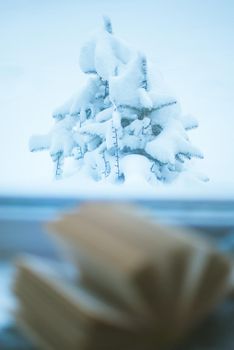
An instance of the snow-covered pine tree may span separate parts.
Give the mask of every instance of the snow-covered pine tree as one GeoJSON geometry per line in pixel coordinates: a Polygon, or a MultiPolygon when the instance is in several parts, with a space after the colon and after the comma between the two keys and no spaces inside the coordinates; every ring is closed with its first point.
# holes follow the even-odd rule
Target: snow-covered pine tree
{"type": "Polygon", "coordinates": [[[156,76],[151,66],[144,55],[130,48],[123,42],[114,36],[110,20],[104,16],[104,27],[88,41],[84,45],[81,50],[79,63],[82,70],[87,76],[87,83],[80,92],[56,110],[53,115],[55,122],[54,126],[48,135],[34,136],[30,139],[30,151],[48,149],[55,165],[55,178],[62,177],[64,160],[68,157],[72,157],[93,179],[98,180],[106,178],[113,182],[121,182],[131,178],[131,172],[136,172],[143,176],[148,182],[154,183],[158,181],[169,182],[185,169],[185,164],[193,157],[203,158],[201,152],[191,144],[186,131],[197,126],[197,122],[192,117],[183,115],[178,100],[168,94],[160,78],[156,76]]]}

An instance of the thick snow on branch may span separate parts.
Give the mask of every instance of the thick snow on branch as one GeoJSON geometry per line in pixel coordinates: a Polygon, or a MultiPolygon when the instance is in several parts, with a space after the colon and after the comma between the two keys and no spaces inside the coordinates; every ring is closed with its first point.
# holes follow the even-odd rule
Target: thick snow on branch
{"type": "Polygon", "coordinates": [[[47,149],[49,149],[50,145],[50,136],[48,135],[35,135],[31,137],[29,141],[29,148],[31,152],[39,151],[47,149]]]}
{"type": "Polygon", "coordinates": [[[104,28],[107,32],[111,34],[113,33],[111,20],[110,19],[108,16],[105,15],[103,16],[104,28]]]}
{"type": "Polygon", "coordinates": [[[74,133],[73,128],[75,124],[74,118],[70,116],[66,116],[64,119],[57,121],[50,132],[46,135],[38,135],[32,136],[29,143],[29,147],[31,151],[37,151],[45,149],[49,150],[52,160],[57,163],[55,170],[56,178],[58,174],[58,171],[61,176],[62,172],[63,159],[72,155],[72,151],[76,144],[74,137],[74,133]]]}
{"type": "Polygon", "coordinates": [[[81,113],[82,119],[86,119],[86,114],[89,109],[93,113],[93,106],[99,99],[105,95],[105,87],[101,80],[98,76],[92,75],[87,81],[85,86],[84,86],[83,90],[78,93],[71,98],[60,107],[55,110],[52,116],[57,119],[63,119],[66,115],[77,116],[81,113]]]}
{"type": "Polygon", "coordinates": [[[152,108],[152,102],[147,92],[143,87],[146,78],[143,69],[142,71],[143,58],[138,53],[122,70],[117,76],[112,76],[110,79],[110,97],[113,102],[118,106],[123,105],[127,105],[132,107],[141,108],[152,108]]]}
{"type": "Polygon", "coordinates": [[[97,135],[103,138],[104,138],[107,132],[108,127],[111,125],[111,121],[109,119],[108,121],[101,123],[90,123],[83,126],[79,129],[79,133],[85,135],[97,135]]]}
{"type": "Polygon", "coordinates": [[[198,122],[195,117],[189,114],[187,115],[181,115],[180,118],[181,122],[182,120],[183,125],[186,130],[194,129],[194,128],[198,127],[198,122]]]}
{"type": "Polygon", "coordinates": [[[125,43],[118,39],[113,36],[109,31],[105,28],[88,40],[81,49],[79,62],[81,68],[84,73],[96,73],[104,80],[108,80],[110,76],[116,75],[120,72],[123,65],[128,63],[132,56],[133,52],[125,43]]]}
{"type": "Polygon", "coordinates": [[[159,135],[153,140],[146,144],[146,152],[150,154],[154,158],[165,164],[169,163],[174,165],[176,161],[176,155],[179,154],[186,155],[189,157],[194,157],[203,158],[202,153],[195,147],[189,141],[182,125],[178,120],[171,119],[167,124],[159,135]]]}
{"type": "Polygon", "coordinates": [[[75,123],[75,121],[73,117],[67,116],[66,118],[56,123],[50,133],[50,153],[52,156],[57,154],[61,152],[64,156],[65,157],[71,156],[71,152],[74,146],[73,131],[73,127],[75,123]]]}

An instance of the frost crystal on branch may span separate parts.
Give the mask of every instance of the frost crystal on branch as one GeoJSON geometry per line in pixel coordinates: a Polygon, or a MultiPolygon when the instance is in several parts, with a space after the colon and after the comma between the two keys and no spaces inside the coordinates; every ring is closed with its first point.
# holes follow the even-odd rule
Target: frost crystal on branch
{"type": "Polygon", "coordinates": [[[55,165],[55,177],[60,179],[63,175],[63,169],[66,164],[66,159],[71,156],[76,164],[95,180],[108,179],[113,182],[123,182],[131,178],[131,171],[135,177],[139,175],[152,184],[158,181],[169,182],[176,178],[185,168],[188,161],[193,157],[202,158],[202,154],[190,141],[187,134],[187,130],[197,127],[197,122],[192,116],[182,114],[179,102],[169,94],[158,74],[143,54],[128,47],[125,43],[114,36],[111,22],[108,17],[103,17],[104,23],[103,28],[86,42],[81,49],[79,62],[81,70],[87,75],[86,85],[75,95],[54,111],[53,116],[55,123],[51,131],[46,135],[37,135],[32,137],[30,141],[30,151],[48,150],[55,165]]]}

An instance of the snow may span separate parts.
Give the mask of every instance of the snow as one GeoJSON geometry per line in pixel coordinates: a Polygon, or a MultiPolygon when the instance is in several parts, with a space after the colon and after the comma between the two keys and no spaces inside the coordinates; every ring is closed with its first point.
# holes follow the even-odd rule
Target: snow
{"type": "Polygon", "coordinates": [[[110,76],[116,75],[116,72],[120,71],[122,66],[128,62],[131,56],[131,50],[121,41],[115,38],[112,34],[112,29],[108,28],[111,26],[110,20],[104,17],[104,28],[94,35],[87,41],[82,45],[79,59],[80,67],[84,73],[96,73],[104,80],[108,80],[110,76]],[[106,54],[103,57],[103,52],[106,54]]]}
{"type": "Polygon", "coordinates": [[[114,50],[112,44],[112,39],[111,34],[107,33],[103,33],[100,36],[99,40],[97,40],[96,48],[95,53],[95,64],[96,70],[99,76],[104,80],[108,80],[110,76],[111,76],[115,75],[118,70],[121,63],[117,58],[114,52],[114,50]],[[105,53],[105,55],[102,54],[105,53]]]}
{"type": "Polygon", "coordinates": [[[144,79],[145,79],[144,74],[141,69],[142,68],[143,58],[140,54],[135,54],[132,59],[132,60],[128,62],[117,76],[112,76],[109,83],[110,85],[110,95],[111,99],[117,106],[124,105],[135,107],[139,107],[143,105],[146,108],[152,108],[152,102],[149,95],[146,90],[140,87],[144,79]]]}
{"type": "Polygon", "coordinates": [[[52,155],[56,154],[60,152],[64,153],[64,156],[69,155],[71,151],[73,148],[74,142],[72,132],[72,128],[74,125],[74,120],[72,117],[68,116],[64,119],[56,123],[51,132],[50,154],[52,155]]]}
{"type": "Polygon", "coordinates": [[[104,122],[108,120],[112,117],[113,107],[108,107],[110,108],[107,108],[103,110],[98,113],[97,113],[96,117],[96,121],[99,122],[104,122]]]}
{"type": "Polygon", "coordinates": [[[81,49],[79,59],[79,63],[81,68],[84,73],[96,73],[95,62],[95,56],[96,42],[96,38],[94,37],[86,41],[83,45],[81,49]]]}
{"type": "Polygon", "coordinates": [[[56,122],[51,131],[48,135],[36,135],[31,137],[29,143],[29,148],[32,152],[44,149],[49,149],[51,155],[55,155],[61,152],[66,156],[70,155],[71,152],[74,146],[74,141],[72,128],[73,128],[75,121],[73,117],[68,116],[56,122]]]}
{"type": "Polygon", "coordinates": [[[77,116],[80,112],[82,117],[83,116],[84,116],[87,109],[91,107],[91,103],[92,103],[101,84],[100,80],[101,79],[96,76],[90,76],[86,83],[85,84],[84,88],[76,94],[74,95],[70,98],[63,104],[59,107],[55,109],[53,113],[53,117],[56,119],[63,119],[66,115],[70,114],[72,116],[77,116]]]}
{"type": "MultiPolygon", "coordinates": [[[[8,3],[1,3],[1,43],[0,80],[1,88],[0,105],[2,122],[1,127],[1,147],[0,151],[1,169],[0,184],[2,193],[11,189],[35,192],[45,189],[55,193],[73,193],[69,188],[73,186],[78,194],[92,189],[88,179],[79,179],[53,183],[51,177],[51,166],[49,157],[44,153],[32,154],[28,152],[28,140],[34,132],[45,134],[52,123],[50,119],[51,111],[77,89],[77,81],[81,87],[84,82],[82,75],[78,70],[77,58],[87,32],[99,26],[102,13],[109,14],[119,35],[143,50],[160,68],[166,81],[180,99],[184,114],[191,112],[199,121],[199,128],[189,134],[191,141],[202,149],[205,157],[202,162],[197,163],[197,167],[210,177],[210,184],[203,186],[201,192],[212,187],[220,196],[223,192],[228,193],[233,188],[234,170],[232,159],[234,158],[232,105],[233,85],[233,47],[229,39],[233,32],[232,20],[233,4],[227,0],[222,2],[198,1],[194,3],[181,0],[175,3],[168,0],[162,1],[134,2],[134,11],[132,14],[132,2],[128,0],[121,4],[102,0],[97,4],[87,0],[83,5],[69,0],[66,5],[52,2],[37,4],[24,0],[20,6],[15,0],[8,3]]],[[[175,194],[190,190],[184,182],[184,189],[175,188],[175,194]]],[[[101,185],[94,184],[93,188],[98,189],[101,185]]],[[[172,186],[166,189],[172,194],[172,186]]],[[[140,183],[138,187],[140,193],[140,183]]]]}
{"type": "Polygon", "coordinates": [[[190,114],[186,115],[181,114],[180,116],[180,120],[181,120],[183,125],[186,130],[190,130],[196,128],[198,126],[198,122],[196,118],[190,114]]]}
{"type": "Polygon", "coordinates": [[[199,149],[194,146],[188,141],[187,136],[180,121],[175,119],[171,119],[164,128],[157,138],[146,145],[146,150],[152,157],[156,158],[163,163],[175,164],[176,159],[176,155],[179,154],[185,155],[189,153],[193,156],[199,158],[203,158],[203,155],[199,149]]]}
{"type": "Polygon", "coordinates": [[[48,135],[35,135],[31,137],[29,141],[29,150],[32,152],[45,149],[49,149],[50,145],[50,136],[48,135]]]}
{"type": "Polygon", "coordinates": [[[100,137],[104,138],[105,135],[107,131],[107,128],[111,127],[111,121],[107,120],[106,122],[98,123],[89,123],[81,127],[79,130],[81,134],[96,135],[100,136],[100,137]]]}
{"type": "Polygon", "coordinates": [[[117,111],[113,111],[112,115],[113,127],[117,129],[121,129],[121,114],[117,111]]]}
{"type": "Polygon", "coordinates": [[[151,100],[149,95],[145,89],[141,88],[138,89],[139,103],[140,105],[145,106],[143,107],[147,109],[151,109],[153,108],[153,104],[151,100]]]}
{"type": "Polygon", "coordinates": [[[64,118],[67,114],[69,114],[72,103],[73,103],[74,97],[71,98],[65,102],[60,106],[55,109],[53,113],[53,116],[54,118],[59,120],[64,118]]]}
{"type": "MultiPolygon", "coordinates": [[[[88,77],[87,82],[77,94],[56,110],[53,116],[56,121],[49,135],[32,137],[29,145],[31,151],[49,149],[51,157],[54,163],[55,177],[64,178],[68,175],[65,170],[68,157],[74,157],[74,168],[80,172],[83,166],[87,176],[91,176],[96,182],[104,179],[118,183],[127,181],[136,170],[135,163],[131,161],[136,158],[139,164],[139,174],[144,173],[140,170],[145,168],[146,162],[150,172],[145,172],[145,179],[154,185],[158,180],[167,183],[174,181],[181,171],[188,170],[187,162],[193,157],[203,158],[200,151],[190,144],[186,131],[197,126],[193,118],[186,119],[181,110],[180,105],[176,98],[169,95],[161,76],[159,80],[153,78],[155,72],[159,70],[157,66],[148,62],[146,55],[129,48],[113,34],[112,24],[109,18],[104,17],[103,28],[81,48],[81,68],[88,77]],[[130,160],[130,166],[119,167],[125,157],[130,160]],[[147,161],[141,161],[145,157],[147,161]]],[[[138,178],[135,173],[133,178],[138,178]]]]}
{"type": "Polygon", "coordinates": [[[155,122],[155,123],[160,125],[163,127],[172,119],[183,119],[182,114],[180,103],[172,97],[163,95],[155,95],[154,98],[156,102],[154,105],[154,109],[153,113],[152,118],[155,122]]]}
{"type": "Polygon", "coordinates": [[[136,155],[132,154],[125,157],[121,160],[121,170],[125,175],[126,173],[125,180],[125,185],[128,186],[139,186],[139,184],[148,187],[147,183],[152,183],[152,181],[154,186],[157,182],[158,182],[153,175],[152,171],[151,170],[152,164],[147,158],[140,155],[136,155]]]}

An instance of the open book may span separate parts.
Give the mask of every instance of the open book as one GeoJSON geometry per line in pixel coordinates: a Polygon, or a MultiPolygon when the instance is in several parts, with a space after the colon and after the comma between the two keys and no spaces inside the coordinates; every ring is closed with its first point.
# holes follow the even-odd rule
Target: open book
{"type": "Polygon", "coordinates": [[[70,280],[62,270],[46,262],[25,258],[18,261],[18,275],[15,285],[15,290],[21,302],[18,317],[22,324],[52,349],[106,349],[151,349],[164,347],[179,342],[225,295],[229,288],[231,269],[231,263],[226,257],[219,253],[211,243],[198,237],[190,232],[158,225],[131,206],[106,203],[85,204],[78,210],[64,215],[58,220],[47,225],[48,229],[53,235],[69,259],[81,272],[81,278],[70,280]]]}

